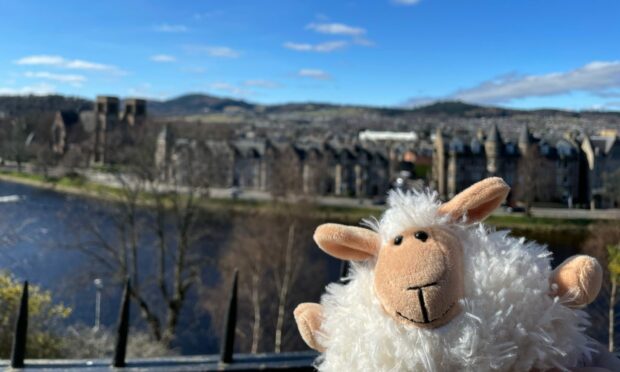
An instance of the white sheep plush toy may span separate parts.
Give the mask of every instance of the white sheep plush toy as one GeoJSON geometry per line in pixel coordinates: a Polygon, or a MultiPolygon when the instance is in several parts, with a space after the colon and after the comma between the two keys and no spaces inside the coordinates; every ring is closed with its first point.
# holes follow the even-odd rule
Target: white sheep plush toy
{"type": "Polygon", "coordinates": [[[346,284],[331,283],[319,303],[302,303],[295,310],[295,318],[303,339],[312,348],[321,352],[315,366],[322,371],[532,371],[565,370],[620,370],[619,362],[584,334],[589,324],[586,313],[578,309],[593,301],[601,288],[602,270],[597,261],[589,256],[573,256],[552,271],[550,264],[550,252],[543,246],[490,229],[479,223],[504,201],[510,188],[499,178],[489,178],[473,185],[442,205],[434,193],[392,191],[389,195],[389,207],[379,221],[368,222],[372,229],[325,223],[317,228],[314,238],[320,248],[334,257],[352,261],[346,284]]]}

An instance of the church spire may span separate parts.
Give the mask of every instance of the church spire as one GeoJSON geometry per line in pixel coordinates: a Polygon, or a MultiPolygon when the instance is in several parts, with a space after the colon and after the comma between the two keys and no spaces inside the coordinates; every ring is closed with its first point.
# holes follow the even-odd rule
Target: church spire
{"type": "Polygon", "coordinates": [[[502,144],[502,139],[498,129],[496,123],[493,123],[490,129],[486,139],[487,142],[493,142],[498,144],[502,144]]]}
{"type": "Polygon", "coordinates": [[[521,153],[523,155],[527,154],[533,142],[533,139],[528,127],[526,123],[521,129],[519,135],[518,142],[518,146],[521,153]]]}

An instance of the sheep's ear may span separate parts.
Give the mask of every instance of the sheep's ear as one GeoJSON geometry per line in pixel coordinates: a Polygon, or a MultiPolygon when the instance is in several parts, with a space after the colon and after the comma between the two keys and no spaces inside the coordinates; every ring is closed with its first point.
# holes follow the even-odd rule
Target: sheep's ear
{"type": "Polygon", "coordinates": [[[334,257],[345,260],[366,260],[375,256],[379,250],[380,244],[379,236],[376,232],[363,228],[329,223],[318,226],[314,234],[314,240],[322,250],[334,257]]]}
{"type": "Polygon", "coordinates": [[[467,222],[474,222],[483,220],[504,201],[510,191],[510,187],[499,177],[490,177],[474,184],[457,195],[452,199],[441,206],[439,210],[440,214],[446,214],[451,216],[453,220],[459,220],[465,216],[467,222]]]}

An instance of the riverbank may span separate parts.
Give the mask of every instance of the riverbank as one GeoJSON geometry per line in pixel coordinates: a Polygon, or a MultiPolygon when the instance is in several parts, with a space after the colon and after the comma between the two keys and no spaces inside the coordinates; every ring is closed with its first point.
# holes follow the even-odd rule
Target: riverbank
{"type": "MultiPolygon", "coordinates": [[[[201,207],[213,212],[258,213],[279,213],[283,207],[290,213],[291,206],[295,206],[302,213],[318,219],[354,224],[370,216],[378,217],[383,208],[374,206],[352,206],[320,205],[310,200],[302,200],[293,204],[288,202],[223,198],[202,198],[201,207]]],[[[45,177],[45,175],[2,170],[0,174],[0,181],[11,182],[48,190],[110,202],[121,202],[123,198],[123,192],[121,188],[90,181],[83,176],[45,177]]],[[[601,222],[603,220],[580,218],[530,217],[523,215],[508,215],[499,211],[487,219],[487,223],[503,229],[533,230],[553,232],[581,230],[586,231],[590,225],[601,222]]],[[[152,196],[145,193],[139,199],[139,205],[146,207],[152,206],[152,196]]]]}
{"type": "MultiPolygon", "coordinates": [[[[291,205],[300,206],[299,211],[312,217],[323,217],[341,220],[360,220],[372,215],[378,216],[381,210],[377,208],[357,207],[322,206],[314,203],[310,200],[301,200],[293,204],[289,202],[242,199],[221,198],[215,197],[203,197],[199,206],[212,211],[219,211],[223,210],[235,212],[253,211],[260,213],[276,213],[284,207],[289,210],[291,205]]],[[[101,201],[110,202],[122,202],[124,197],[124,191],[121,187],[117,187],[90,181],[81,176],[48,177],[38,174],[0,170],[0,181],[10,182],[61,193],[90,198],[101,201]]],[[[152,194],[145,192],[140,195],[137,202],[141,207],[153,207],[152,194]]]]}

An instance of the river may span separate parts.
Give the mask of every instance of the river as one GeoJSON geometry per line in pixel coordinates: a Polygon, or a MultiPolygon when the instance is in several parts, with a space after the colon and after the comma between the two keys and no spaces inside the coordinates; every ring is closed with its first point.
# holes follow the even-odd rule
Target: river
{"type": "MultiPolygon", "coordinates": [[[[104,232],[111,230],[111,222],[104,203],[94,199],[61,193],[8,182],[0,182],[0,266],[0,270],[10,271],[19,281],[25,280],[52,292],[54,300],[72,308],[71,317],[66,321],[67,325],[77,322],[93,326],[95,319],[95,301],[96,291],[93,281],[95,271],[91,261],[80,252],[68,247],[78,240],[77,232],[85,222],[97,224],[104,232]]],[[[101,313],[101,325],[112,327],[116,324],[119,305],[119,300],[122,289],[120,285],[112,283],[106,278],[101,278],[103,282],[101,313]]],[[[191,342],[180,341],[175,345],[184,353],[212,353],[216,351],[216,337],[206,336],[197,340],[193,336],[191,342]]],[[[191,320],[194,333],[201,331],[206,334],[210,329],[210,318],[205,314],[191,320]]],[[[219,226],[218,233],[213,241],[203,243],[207,245],[217,245],[216,241],[226,239],[228,230],[219,226]]],[[[188,332],[189,319],[182,319],[180,327],[182,333],[188,332]]],[[[134,306],[132,324],[138,323],[137,310],[134,306]]],[[[210,247],[206,247],[206,251],[215,251],[210,247]]]]}

